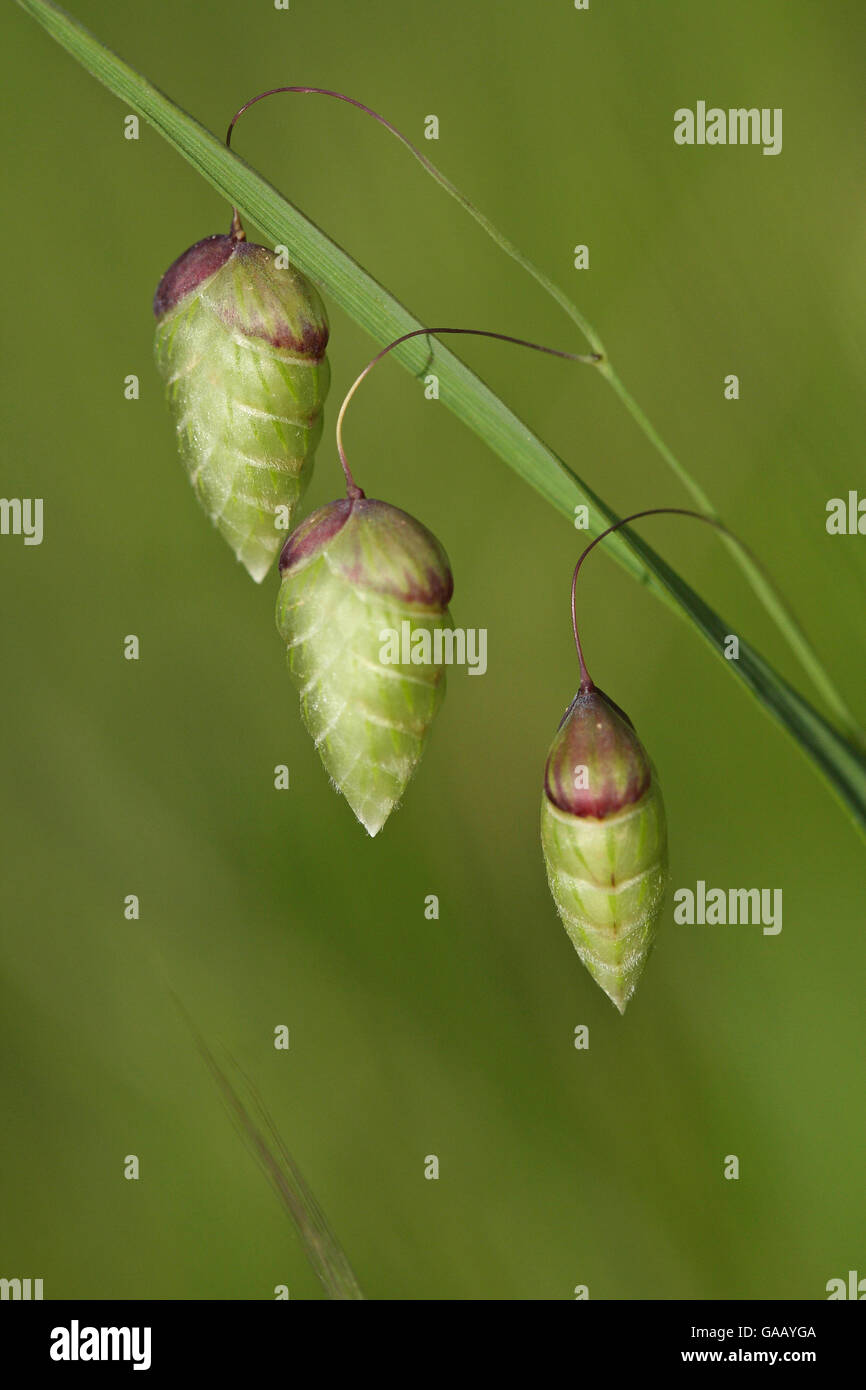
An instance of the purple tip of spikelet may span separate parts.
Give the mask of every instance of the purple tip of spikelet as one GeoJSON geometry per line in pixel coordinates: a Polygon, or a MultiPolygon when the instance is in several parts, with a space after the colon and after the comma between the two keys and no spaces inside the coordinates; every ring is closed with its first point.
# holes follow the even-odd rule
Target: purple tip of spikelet
{"type": "Polygon", "coordinates": [[[544,789],[549,801],[562,811],[581,817],[606,818],[639,801],[648,789],[652,775],[649,759],[628,716],[600,690],[592,687],[580,690],[566,712],[552,744],[545,769],[544,789]]]}
{"type": "Polygon", "coordinates": [[[279,570],[281,575],[314,556],[340,531],[351,514],[353,503],[348,499],[340,499],[324,506],[309,515],[284,542],[279,559],[279,570]]]}
{"type": "Polygon", "coordinates": [[[330,566],[352,584],[366,591],[390,596],[405,604],[444,612],[453,594],[453,576],[445,551],[432,533],[413,517],[388,503],[363,496],[337,500],[309,515],[284,543],[279,562],[281,576],[311,560],[327,547],[330,566]]]}
{"type": "Polygon", "coordinates": [[[159,319],[223,266],[233,253],[237,244],[229,235],[216,234],[198,241],[176,259],[163,275],[155,294],[153,304],[154,315],[159,319]]]}
{"type": "Polygon", "coordinates": [[[249,338],[263,340],[276,349],[284,349],[308,361],[319,362],[325,357],[329,334],[326,311],[315,287],[294,267],[277,267],[273,252],[266,247],[229,235],[217,234],[199,241],[182,254],[163,275],[154,298],[154,313],[158,321],[213,278],[230,261],[234,273],[223,278],[208,296],[208,307],[229,329],[249,338]]]}

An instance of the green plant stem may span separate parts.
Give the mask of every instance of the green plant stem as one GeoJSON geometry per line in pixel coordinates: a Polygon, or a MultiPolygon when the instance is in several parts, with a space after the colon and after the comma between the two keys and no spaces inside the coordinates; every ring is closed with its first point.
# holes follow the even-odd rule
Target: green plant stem
{"type": "MultiPolygon", "coordinates": [[[[382,346],[424,325],[271,185],[213,135],[49,0],[17,0],[82,66],[144,118],[225,198],[276,242],[291,247],[294,261],[382,346]]],[[[414,374],[434,369],[440,381],[440,400],[571,523],[580,504],[589,508],[591,537],[619,518],[583,480],[545,445],[459,358],[437,341],[430,352],[419,337],[403,343],[392,355],[414,374]]],[[[866,834],[866,757],[789,685],[742,637],[739,660],[723,663],[786,730],[819,769],[861,833],[866,834]]],[[[714,612],[667,563],[627,527],[608,540],[609,553],[637,580],[692,622],[722,661],[726,636],[736,629],[714,612]]]]}

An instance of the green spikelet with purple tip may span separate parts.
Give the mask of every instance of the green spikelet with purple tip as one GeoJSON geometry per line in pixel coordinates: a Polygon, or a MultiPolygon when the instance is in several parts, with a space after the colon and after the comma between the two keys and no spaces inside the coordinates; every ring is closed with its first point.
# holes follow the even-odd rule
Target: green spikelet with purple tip
{"type": "Polygon", "coordinates": [[[546,763],[541,814],[541,836],[550,889],[564,926],[583,964],[622,1014],[635,991],[654,940],[662,909],[667,878],[667,843],[664,808],[656,774],[628,716],[595,686],[579,691],[560,724],[546,763]]]}
{"type": "Polygon", "coordinates": [[[402,796],[416,768],[445,691],[445,665],[429,660],[402,660],[409,652],[399,650],[402,632],[412,633],[415,653],[422,651],[425,633],[432,654],[434,629],[451,624],[447,606],[454,586],[447,556],[438,541],[420,522],[391,505],[361,496],[331,503],[309,516],[287,541],[280,558],[281,583],[277,606],[277,626],[287,646],[289,672],[299,691],[302,717],[328,773],[370,835],[375,837],[402,796]]]}
{"type": "Polygon", "coordinates": [[[295,268],[279,268],[270,249],[232,237],[217,235],[196,243],[169,268],[159,285],[154,302],[157,365],[164,380],[184,463],[201,505],[255,581],[261,582],[276,558],[310,478],[315,450],[322,431],[322,410],[330,379],[325,351],[329,333],[325,309],[315,287],[295,268]]]}

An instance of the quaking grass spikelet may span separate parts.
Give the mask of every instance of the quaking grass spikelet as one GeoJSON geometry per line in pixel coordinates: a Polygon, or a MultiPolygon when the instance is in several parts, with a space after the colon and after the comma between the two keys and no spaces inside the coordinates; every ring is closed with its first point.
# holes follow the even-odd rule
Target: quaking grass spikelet
{"type": "Polygon", "coordinates": [[[656,935],[667,879],[667,843],[664,808],[656,774],[628,716],[602,692],[590,684],[580,688],[562,721],[547,758],[541,809],[541,837],[550,890],[566,930],[583,964],[622,1014],[634,992],[656,935]]]}
{"type": "Polygon", "coordinates": [[[593,683],[586,666],[576,618],[576,585],[582,565],[595,546],[620,527],[643,516],[674,512],[722,526],[712,519],[682,509],[656,508],[626,517],[610,526],[586,546],[574,568],[571,586],[571,620],[581,676],[579,688],[560,723],[546,760],[541,808],[541,841],[551,894],[570,939],[585,967],[622,1014],[643,973],[660,922],[668,876],[668,853],[665,811],[657,774],[629,716],[593,683]]]}
{"type": "Polygon", "coordinates": [[[447,606],[454,587],[447,556],[436,538],[416,519],[386,503],[356,495],[324,506],[305,520],[286,543],[280,558],[281,583],[277,607],[277,626],[287,646],[289,672],[299,692],[302,717],[330,777],[370,835],[375,836],[401,798],[421,758],[433,720],[445,696],[445,670],[442,664],[392,664],[382,660],[389,633],[401,633],[403,622],[410,622],[412,634],[451,624],[447,606]]]}
{"type": "Polygon", "coordinates": [[[164,379],[183,461],[201,505],[255,581],[260,582],[269,570],[291,526],[312,471],[314,454],[322,429],[322,410],[330,378],[325,352],[329,330],[324,306],[315,288],[296,268],[281,268],[269,248],[247,243],[237,221],[232,235],[212,235],[189,248],[164,274],[155,296],[157,366],[164,379]]]}

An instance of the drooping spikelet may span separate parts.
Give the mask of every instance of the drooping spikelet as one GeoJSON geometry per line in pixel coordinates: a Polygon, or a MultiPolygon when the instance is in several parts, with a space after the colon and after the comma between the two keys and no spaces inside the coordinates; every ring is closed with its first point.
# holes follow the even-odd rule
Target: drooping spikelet
{"type": "Polygon", "coordinates": [[[280,558],[281,584],[277,607],[277,626],[287,645],[289,671],[299,691],[302,716],[328,773],[370,835],[376,835],[400,799],[420,759],[432,721],[445,695],[445,665],[435,659],[434,630],[450,623],[447,606],[453,590],[451,570],[443,547],[423,525],[401,510],[380,501],[360,497],[333,502],[309,516],[287,541],[280,558]]]}
{"type": "Polygon", "coordinates": [[[667,847],[664,809],[656,774],[628,716],[597,688],[580,690],[564,716],[550,750],[546,766],[541,811],[541,837],[550,888],[564,926],[584,965],[622,1014],[634,991],[652,946],[662,908],[667,876],[667,847]]]}
{"type": "Polygon", "coordinates": [[[184,462],[200,503],[255,581],[261,582],[276,556],[312,472],[314,452],[322,430],[322,409],[330,380],[325,350],[329,334],[326,313],[318,292],[296,268],[279,268],[270,249],[219,234],[194,244],[164,274],[155,296],[157,365],[165,381],[184,462]]]}

